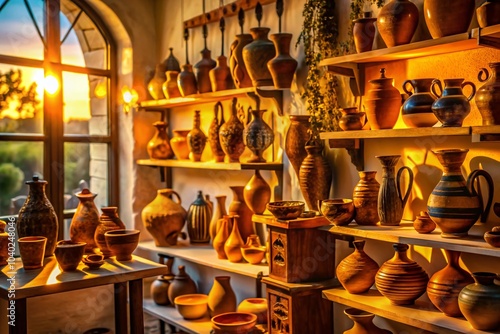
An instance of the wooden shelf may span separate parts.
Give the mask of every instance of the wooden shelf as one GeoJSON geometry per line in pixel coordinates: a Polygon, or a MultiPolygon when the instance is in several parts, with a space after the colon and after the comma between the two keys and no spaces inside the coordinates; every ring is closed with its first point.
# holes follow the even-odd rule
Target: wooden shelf
{"type": "Polygon", "coordinates": [[[486,332],[473,329],[467,321],[463,317],[459,318],[448,317],[439,311],[428,301],[417,300],[415,305],[403,306],[396,306],[391,304],[389,300],[377,291],[372,289],[366,293],[357,295],[349,293],[342,288],[332,288],[334,289],[323,290],[323,297],[334,302],[366,311],[385,318],[409,325],[435,333],[444,334],[455,334],[460,333],[469,334],[486,334],[484,333],[497,334],[500,332],[486,332]]]}
{"type": "Polygon", "coordinates": [[[216,252],[211,245],[190,245],[186,242],[179,241],[178,245],[170,247],[159,247],[155,246],[154,241],[147,241],[143,242],[140,242],[138,248],[145,251],[164,254],[170,256],[179,258],[209,267],[229,272],[254,278],[260,278],[262,275],[267,276],[269,273],[269,269],[267,264],[254,265],[247,263],[234,263],[227,261],[229,260],[218,259],[216,252]]]}
{"type": "Polygon", "coordinates": [[[146,159],[137,160],[137,165],[156,167],[170,167],[185,168],[200,169],[223,170],[268,170],[279,171],[283,169],[283,164],[278,162],[254,163],[218,163],[210,161],[208,162],[193,162],[189,160],[178,160],[170,159],[162,160],[146,159]]]}
{"type": "Polygon", "coordinates": [[[252,221],[256,223],[260,223],[282,228],[291,229],[316,228],[322,226],[329,225],[329,221],[322,216],[318,216],[310,218],[299,218],[292,220],[277,220],[274,216],[270,214],[266,215],[255,215],[255,213],[252,217],[252,221]]]}
{"type": "Polygon", "coordinates": [[[472,138],[472,142],[496,141],[500,141],[500,125],[496,125],[492,126],[472,126],[471,128],[472,138]]]}

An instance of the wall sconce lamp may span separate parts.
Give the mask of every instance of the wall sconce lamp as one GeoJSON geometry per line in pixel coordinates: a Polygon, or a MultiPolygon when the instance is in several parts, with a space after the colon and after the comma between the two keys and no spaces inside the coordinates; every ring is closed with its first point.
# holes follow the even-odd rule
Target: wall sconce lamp
{"type": "Polygon", "coordinates": [[[138,98],[138,94],[136,90],[126,85],[122,87],[121,91],[121,95],[123,103],[123,110],[126,114],[127,113],[133,110],[137,105],[138,98]]]}

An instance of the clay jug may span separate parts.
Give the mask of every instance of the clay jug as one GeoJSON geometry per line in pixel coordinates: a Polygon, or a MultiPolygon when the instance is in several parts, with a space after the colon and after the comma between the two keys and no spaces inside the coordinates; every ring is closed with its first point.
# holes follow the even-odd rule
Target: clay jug
{"type": "Polygon", "coordinates": [[[250,235],[255,234],[252,218],[253,213],[246,203],[243,194],[244,190],[244,186],[229,186],[233,194],[232,202],[230,203],[228,211],[229,215],[238,216],[237,222],[238,226],[239,233],[245,241],[250,235]]]}
{"type": "Polygon", "coordinates": [[[254,174],[245,186],[244,188],[243,195],[245,202],[250,209],[256,214],[262,214],[266,210],[266,206],[269,201],[271,197],[271,189],[269,185],[261,175],[259,170],[256,169],[254,174]]]}
{"type": "Polygon", "coordinates": [[[163,92],[162,87],[163,83],[167,80],[165,73],[166,70],[162,64],[157,64],[156,67],[155,72],[153,77],[149,82],[147,86],[148,90],[150,94],[153,98],[154,100],[158,100],[165,99],[165,96],[163,92]]]}
{"type": "Polygon", "coordinates": [[[310,128],[309,115],[290,115],[290,125],[287,132],[285,142],[285,152],[298,177],[299,174],[300,166],[302,162],[307,155],[305,148],[307,140],[309,137],[308,131],[310,128]]]}
{"type": "Polygon", "coordinates": [[[177,82],[178,77],[179,73],[178,71],[166,71],[166,80],[162,85],[162,90],[164,94],[165,98],[170,99],[174,98],[181,97],[181,95],[177,82]]]}
{"type": "Polygon", "coordinates": [[[172,131],[174,135],[170,141],[170,144],[175,156],[178,160],[185,160],[189,159],[189,149],[187,141],[187,135],[189,134],[190,130],[174,130],[172,131]]]}
{"type": "Polygon", "coordinates": [[[440,80],[436,79],[432,82],[431,89],[432,93],[439,98],[432,104],[432,110],[437,118],[442,124],[443,127],[461,127],[464,119],[467,117],[470,112],[470,100],[474,97],[476,90],[474,83],[467,81],[465,83],[463,78],[456,79],[443,79],[445,86],[443,90],[440,80]],[[463,93],[463,88],[466,86],[470,86],[472,90],[470,95],[466,97],[463,93]],[[439,87],[442,93],[441,95],[436,91],[436,87],[439,87]]]}
{"type": "Polygon", "coordinates": [[[201,123],[200,122],[200,110],[195,110],[193,122],[193,129],[191,129],[187,136],[188,145],[190,153],[189,154],[189,160],[196,162],[201,161],[202,154],[206,144],[207,138],[205,134],[200,127],[201,123]]]}
{"type": "Polygon", "coordinates": [[[216,162],[224,162],[225,154],[221,146],[219,135],[219,131],[221,126],[225,123],[222,103],[220,101],[215,104],[214,109],[214,118],[209,128],[208,135],[208,141],[213,155],[216,162]],[[218,116],[220,110],[220,121],[218,116]]]}
{"type": "Polygon", "coordinates": [[[244,242],[240,234],[238,225],[239,217],[237,216],[232,216],[232,226],[233,224],[232,230],[224,245],[224,251],[229,261],[235,263],[241,262],[243,258],[242,259],[241,247],[244,246],[244,242]]]}
{"type": "Polygon", "coordinates": [[[484,27],[500,24],[500,0],[486,0],[483,4],[476,8],[476,12],[477,20],[480,28],[486,28],[484,27]]]}
{"type": "Polygon", "coordinates": [[[24,182],[29,186],[29,192],[25,202],[19,211],[16,225],[18,238],[30,236],[43,236],[47,238],[45,249],[45,257],[53,255],[58,237],[58,218],[52,205],[46,196],[45,189],[47,181],[39,179],[38,175],[34,175],[32,180],[24,182]]]}
{"type": "Polygon", "coordinates": [[[290,56],[290,43],[293,35],[289,33],[278,33],[276,34],[271,34],[270,39],[274,44],[276,52],[276,56],[267,62],[267,66],[271,74],[273,82],[275,88],[290,88],[291,86],[298,63],[294,58],[290,56]]]}
{"type": "Polygon", "coordinates": [[[312,142],[308,142],[305,147],[307,154],[300,167],[299,174],[299,181],[301,192],[308,206],[309,210],[319,211],[318,201],[329,198],[330,189],[332,181],[332,172],[327,160],[322,156],[323,147],[318,142],[314,141],[312,142]]]}
{"type": "Polygon", "coordinates": [[[215,236],[213,239],[213,247],[216,252],[219,259],[227,259],[227,256],[225,252],[224,247],[226,242],[229,237],[231,230],[229,229],[229,225],[231,217],[226,215],[218,220],[219,227],[215,236]]]}
{"type": "Polygon", "coordinates": [[[467,32],[473,16],[475,7],[475,0],[424,0],[423,10],[425,21],[431,35],[433,39],[467,32]]]}
{"type": "Polygon", "coordinates": [[[256,110],[250,109],[251,116],[252,119],[249,124],[245,127],[243,134],[243,139],[245,144],[250,150],[252,154],[248,161],[249,163],[262,162],[266,162],[266,159],[263,158],[263,152],[273,143],[274,139],[274,132],[268,124],[264,122],[263,117],[262,119],[263,113],[267,110],[256,110]]]}
{"type": "Polygon", "coordinates": [[[372,17],[372,12],[364,12],[364,16],[353,21],[353,34],[354,42],[357,53],[367,52],[372,50],[375,33],[375,23],[377,20],[377,18],[372,17]]]}
{"type": "MultiPolygon", "coordinates": [[[[173,280],[175,275],[171,271],[174,259],[173,257],[169,257],[166,264],[168,272],[165,274],[158,276],[152,283],[150,287],[150,294],[154,302],[159,305],[169,305],[170,303],[168,296],[168,289],[172,280],[173,280]]],[[[160,256],[160,263],[164,265],[163,258],[160,256]]]]}
{"type": "Polygon", "coordinates": [[[212,91],[212,84],[211,86],[209,71],[216,67],[216,63],[211,57],[211,51],[209,50],[206,47],[201,51],[202,59],[194,65],[196,76],[197,88],[199,93],[206,93],[212,91]]]}
{"type": "Polygon", "coordinates": [[[230,284],[230,276],[215,276],[213,285],[208,295],[208,305],[210,316],[213,317],[220,314],[230,312],[235,312],[237,305],[236,296],[230,284]]]}
{"type": "Polygon", "coordinates": [[[401,105],[401,96],[398,90],[392,85],[394,79],[385,77],[385,67],[380,70],[381,75],[380,78],[369,80],[371,87],[367,94],[366,101],[366,115],[371,128],[372,129],[392,129],[396,123],[398,118],[401,105]]]}
{"type": "Polygon", "coordinates": [[[184,266],[182,265],[178,267],[179,273],[175,275],[168,288],[168,298],[171,304],[174,305],[174,301],[176,297],[183,295],[189,294],[193,294],[197,293],[197,286],[196,284],[187,273],[184,266]]]}
{"type": "Polygon", "coordinates": [[[243,139],[244,126],[238,117],[237,112],[237,99],[233,97],[231,105],[231,115],[228,121],[220,126],[219,133],[219,137],[222,149],[229,159],[229,162],[233,162],[240,163],[239,158],[245,149],[245,145],[243,139]]]}
{"type": "Polygon", "coordinates": [[[245,88],[252,87],[252,80],[249,75],[245,63],[243,59],[243,48],[247,45],[253,41],[252,34],[237,34],[234,42],[232,43],[229,63],[231,75],[233,79],[236,88],[245,88]]]}
{"type": "Polygon", "coordinates": [[[193,203],[189,207],[187,215],[187,228],[189,237],[191,243],[208,243],[210,240],[209,227],[212,216],[212,209],[203,196],[202,191],[198,191],[197,197],[193,203]]]}
{"type": "MultiPolygon", "coordinates": [[[[481,69],[478,75],[478,80],[481,82],[487,82],[479,88],[476,94],[475,100],[477,107],[481,114],[482,118],[482,125],[500,125],[500,62],[488,63],[491,70],[491,75],[485,67],[481,69]]],[[[498,2],[499,8],[500,6],[500,2],[498,2]]]]}
{"type": "Polygon", "coordinates": [[[382,38],[388,47],[393,47],[410,43],[418,24],[419,18],[419,12],[417,6],[409,0],[392,0],[383,6],[380,11],[377,18],[377,28],[382,38]]]}
{"type": "Polygon", "coordinates": [[[405,93],[409,95],[409,97],[403,104],[401,112],[404,123],[409,127],[413,128],[420,127],[433,127],[438,121],[432,110],[432,105],[437,98],[429,91],[434,78],[424,78],[422,79],[417,79],[407,80],[403,83],[402,87],[405,93]]]}
{"type": "Polygon", "coordinates": [[[175,71],[180,72],[180,66],[179,62],[173,54],[173,49],[171,46],[169,49],[169,55],[162,63],[162,64],[165,69],[165,71],[175,71]]]}
{"type": "Polygon", "coordinates": [[[373,322],[375,315],[371,313],[361,310],[353,308],[348,308],[343,311],[354,323],[354,326],[350,329],[342,333],[345,334],[392,334],[392,332],[388,330],[382,329],[376,326],[373,322]]]}
{"type": "Polygon", "coordinates": [[[226,204],[225,205],[227,197],[228,196],[222,195],[217,195],[219,196],[215,196],[216,200],[215,208],[210,223],[209,231],[211,240],[213,241],[218,231],[218,227],[217,223],[219,219],[223,218],[223,216],[227,215],[226,204]]]}
{"type": "Polygon", "coordinates": [[[365,115],[365,112],[358,112],[357,107],[350,107],[348,108],[341,108],[340,110],[342,114],[340,118],[338,123],[340,128],[345,131],[356,130],[362,130],[364,124],[363,124],[362,120],[365,115]]]}
{"type": "Polygon", "coordinates": [[[499,308],[500,310],[500,286],[495,284],[495,280],[498,276],[494,273],[486,272],[476,272],[472,274],[475,283],[468,285],[462,289],[459,295],[458,300],[459,307],[463,315],[474,329],[485,331],[492,331],[498,329],[500,326],[499,308]]]}
{"type": "Polygon", "coordinates": [[[121,220],[118,215],[118,207],[101,207],[102,214],[99,218],[99,224],[96,229],[94,236],[94,240],[101,253],[103,254],[104,258],[108,258],[114,255],[108,249],[104,234],[108,231],[119,229],[124,229],[126,228],[124,224],[121,220]]]}
{"type": "Polygon", "coordinates": [[[429,196],[427,204],[429,215],[442,231],[441,236],[447,238],[454,238],[467,236],[469,230],[477,221],[480,216],[482,222],[486,222],[492,203],[494,184],[490,174],[483,170],[474,170],[468,177],[466,182],[462,174],[461,167],[469,149],[447,149],[441,150],[433,151],[443,168],[443,174],[440,180],[429,196]],[[487,183],[488,187],[488,196],[486,205],[483,209],[483,204],[481,188],[476,186],[476,180],[479,176],[483,177],[487,183]]]}
{"type": "Polygon", "coordinates": [[[9,235],[6,231],[7,224],[4,220],[0,220],[0,266],[6,265],[7,264],[7,260],[9,257],[8,247],[9,245],[9,235]]]}
{"type": "Polygon", "coordinates": [[[230,70],[227,64],[227,59],[224,55],[220,55],[217,60],[217,66],[209,71],[209,75],[212,89],[213,92],[231,89],[233,88],[233,81],[230,70]]]}
{"type": "Polygon", "coordinates": [[[379,292],[390,300],[393,305],[412,305],[416,299],[420,297],[425,292],[429,277],[422,267],[412,260],[407,257],[408,244],[393,244],[395,254],[393,258],[383,263],[375,277],[375,283],[379,292]]]}
{"type": "Polygon", "coordinates": [[[461,253],[459,251],[455,251],[444,249],[449,263],[442,269],[433,274],[430,279],[427,286],[427,294],[433,305],[446,315],[452,317],[458,317],[462,316],[458,303],[458,297],[461,290],[466,286],[473,283],[474,281],[470,273],[460,267],[459,261],[461,253]]]}
{"type": "Polygon", "coordinates": [[[377,172],[375,171],[360,171],[358,172],[360,179],[353,190],[353,202],[355,209],[355,220],[358,225],[375,225],[379,222],[378,205],[378,196],[380,188],[380,185],[375,177],[377,172]]]}
{"type": "Polygon", "coordinates": [[[270,72],[267,66],[268,62],[275,57],[276,53],[274,45],[268,38],[268,34],[271,28],[261,27],[256,27],[249,29],[253,38],[252,42],[246,45],[243,49],[243,59],[251,80],[254,87],[267,86],[273,86],[273,80],[270,72]]]}
{"type": "Polygon", "coordinates": [[[143,223],[147,231],[150,233],[154,240],[156,246],[163,247],[173,246],[177,244],[177,240],[184,226],[187,213],[185,209],[182,206],[181,198],[178,193],[171,189],[159,189],[154,200],[144,207],[141,214],[143,223]],[[175,194],[176,202],[171,198],[175,194]]]}
{"type": "Polygon", "coordinates": [[[158,121],[152,124],[157,128],[155,135],[152,138],[147,145],[147,151],[150,159],[170,159],[174,157],[174,154],[171,148],[170,144],[170,140],[166,131],[167,123],[162,121],[158,121]]]}
{"type": "Polygon", "coordinates": [[[394,226],[399,225],[403,215],[404,208],[410,195],[413,182],[413,172],[409,167],[404,166],[399,169],[396,176],[395,167],[401,155],[393,155],[391,156],[376,156],[382,165],[383,169],[382,183],[379,191],[378,202],[378,212],[381,225],[394,226]],[[408,173],[409,178],[407,188],[403,196],[401,189],[401,176],[405,169],[408,173]]]}
{"type": "Polygon", "coordinates": [[[352,294],[360,294],[369,290],[373,285],[375,281],[375,276],[379,268],[378,264],[364,252],[365,240],[357,240],[353,242],[355,248],[354,252],[342,260],[336,268],[336,275],[339,281],[348,292],[352,294]]]}
{"type": "Polygon", "coordinates": [[[196,77],[193,72],[192,65],[188,63],[182,66],[182,70],[178,76],[177,81],[178,87],[180,92],[183,97],[195,94],[197,93],[197,86],[196,77]]]}
{"type": "Polygon", "coordinates": [[[80,200],[70,225],[70,239],[74,242],[85,242],[85,252],[91,252],[97,245],[94,239],[95,232],[99,224],[99,212],[94,202],[94,200],[97,194],[91,193],[89,189],[85,188],[75,196],[80,200]]]}

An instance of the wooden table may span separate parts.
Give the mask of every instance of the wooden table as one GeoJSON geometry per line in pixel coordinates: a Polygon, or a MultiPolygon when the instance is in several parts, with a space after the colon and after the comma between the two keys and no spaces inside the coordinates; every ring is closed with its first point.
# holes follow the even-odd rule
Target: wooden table
{"type": "Polygon", "coordinates": [[[54,257],[45,258],[44,268],[25,271],[21,262],[18,258],[12,268],[8,265],[4,266],[0,272],[0,298],[7,300],[8,306],[15,305],[15,326],[9,326],[9,334],[28,333],[27,298],[41,296],[110,284],[114,284],[115,324],[115,334],[128,334],[127,297],[127,289],[128,294],[130,313],[130,333],[139,334],[144,333],[143,316],[143,278],[159,275],[167,273],[166,266],[135,256],[132,261],[124,262],[117,261],[113,258],[107,259],[105,264],[96,270],[90,270],[81,262],[76,272],[61,272],[54,257]],[[9,291],[11,281],[15,290],[9,291]]]}

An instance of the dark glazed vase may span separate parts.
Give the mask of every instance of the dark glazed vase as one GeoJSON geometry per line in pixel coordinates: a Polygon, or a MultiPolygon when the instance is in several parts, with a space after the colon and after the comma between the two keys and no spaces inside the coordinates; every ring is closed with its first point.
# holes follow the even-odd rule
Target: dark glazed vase
{"type": "Polygon", "coordinates": [[[268,62],[275,57],[276,54],[274,45],[268,38],[269,28],[261,27],[255,27],[250,29],[253,38],[252,42],[246,45],[243,49],[243,57],[247,70],[252,81],[252,85],[255,87],[266,86],[273,86],[273,80],[270,72],[267,66],[268,62]]]}
{"type": "Polygon", "coordinates": [[[240,162],[239,159],[245,148],[245,145],[243,139],[244,126],[238,117],[237,112],[237,107],[236,105],[237,99],[233,98],[231,106],[231,115],[229,119],[226,123],[222,124],[219,130],[219,137],[222,149],[229,159],[229,162],[240,162]]]}
{"type": "Polygon", "coordinates": [[[266,110],[251,110],[252,120],[245,128],[243,134],[243,138],[245,145],[249,148],[252,153],[251,157],[249,158],[248,162],[252,163],[257,162],[266,162],[262,155],[265,150],[273,143],[274,139],[274,132],[268,124],[264,122],[263,118],[263,114],[266,110]]]}
{"type": "Polygon", "coordinates": [[[53,255],[58,237],[58,220],[54,208],[46,196],[45,189],[48,181],[40,180],[36,174],[31,180],[25,182],[29,187],[29,192],[26,201],[19,211],[16,225],[18,238],[30,236],[43,236],[47,238],[45,249],[45,257],[53,255]]]}
{"type": "Polygon", "coordinates": [[[380,78],[369,80],[371,87],[367,94],[366,101],[366,105],[367,109],[366,113],[371,129],[392,129],[396,123],[398,118],[401,105],[401,96],[398,90],[392,85],[393,81],[393,78],[386,78],[384,67],[380,71],[381,75],[380,78]]]}
{"type": "Polygon", "coordinates": [[[275,88],[290,88],[291,86],[298,63],[295,59],[290,56],[290,43],[293,35],[288,33],[278,33],[276,34],[271,34],[270,38],[274,43],[276,51],[276,57],[272,58],[267,64],[269,70],[271,74],[275,88]]]}
{"type": "Polygon", "coordinates": [[[179,272],[178,273],[171,282],[168,289],[168,298],[171,304],[174,305],[174,301],[176,297],[183,295],[189,294],[193,294],[197,293],[197,285],[187,273],[184,266],[182,265],[178,267],[179,272]]]}
{"type": "Polygon", "coordinates": [[[245,186],[243,194],[245,202],[250,209],[256,214],[262,214],[266,209],[266,205],[269,201],[271,197],[271,189],[269,185],[261,175],[259,170],[257,168],[254,174],[245,186]]]}
{"type": "Polygon", "coordinates": [[[233,80],[231,76],[230,69],[227,64],[227,59],[224,55],[220,55],[217,60],[217,66],[209,71],[209,75],[212,89],[213,92],[231,89],[233,88],[233,80]]]}
{"type": "Polygon", "coordinates": [[[224,162],[225,153],[222,148],[220,140],[219,133],[221,127],[225,122],[223,109],[222,104],[220,101],[215,104],[214,109],[214,118],[209,128],[208,137],[208,141],[213,155],[216,162],[224,162]],[[219,110],[220,112],[220,120],[219,117],[219,110]]]}
{"type": "Polygon", "coordinates": [[[177,81],[180,92],[183,97],[195,94],[197,93],[197,86],[196,77],[193,71],[191,64],[185,64],[182,66],[182,70],[178,76],[177,81]]]}
{"type": "MultiPolygon", "coordinates": [[[[478,75],[478,80],[486,83],[478,89],[476,94],[475,101],[479,111],[480,111],[482,118],[482,125],[500,125],[500,62],[489,63],[491,71],[491,75],[485,67],[481,69],[478,75]]],[[[500,2],[498,4],[500,8],[500,2]]]]}
{"type": "Polygon", "coordinates": [[[209,72],[217,65],[215,61],[211,57],[211,51],[205,48],[201,51],[202,59],[194,65],[195,73],[196,71],[196,76],[197,88],[199,93],[206,93],[212,91],[212,85],[211,85],[209,72]]]}
{"type": "Polygon", "coordinates": [[[108,258],[114,255],[108,249],[104,234],[108,231],[126,228],[124,224],[121,220],[118,215],[118,207],[101,207],[102,214],[99,218],[99,224],[95,230],[94,239],[97,246],[104,257],[104,258],[108,258]]]}
{"type": "Polygon", "coordinates": [[[162,89],[163,84],[167,79],[165,73],[165,69],[162,64],[158,64],[156,67],[155,71],[154,76],[149,82],[147,87],[150,94],[153,98],[153,99],[158,100],[163,99],[166,97],[165,96],[162,89]]]}
{"type": "Polygon", "coordinates": [[[252,79],[251,79],[243,59],[243,48],[247,45],[253,41],[252,34],[238,34],[235,41],[231,44],[231,51],[229,63],[231,75],[236,88],[245,88],[252,87],[252,79]]]}
{"type": "Polygon", "coordinates": [[[307,140],[309,137],[308,131],[310,127],[309,119],[310,115],[290,115],[289,117],[291,122],[286,135],[285,144],[285,152],[298,177],[301,164],[304,159],[307,155],[305,148],[307,140]]]}
{"type": "Polygon", "coordinates": [[[97,194],[91,193],[89,189],[85,188],[75,195],[79,198],[79,203],[71,222],[69,231],[71,241],[76,242],[85,242],[85,252],[91,252],[97,245],[94,239],[95,232],[99,224],[99,212],[94,202],[94,200],[97,194]]]}
{"type": "Polygon", "coordinates": [[[189,207],[187,215],[187,228],[189,237],[191,243],[209,243],[210,239],[210,234],[209,229],[210,223],[212,216],[212,207],[208,204],[203,195],[202,191],[198,191],[197,197],[193,203],[189,207]]]}
{"type": "Polygon", "coordinates": [[[392,334],[392,332],[388,330],[382,329],[376,326],[373,322],[375,315],[371,313],[357,309],[353,308],[344,309],[344,313],[354,322],[354,326],[350,329],[344,332],[343,334],[392,334]]]}
{"type": "Polygon", "coordinates": [[[405,93],[409,95],[409,97],[403,104],[401,111],[403,121],[407,126],[412,128],[421,127],[433,127],[438,121],[432,110],[432,105],[435,101],[438,98],[432,94],[430,90],[431,85],[434,79],[432,78],[424,78],[422,79],[417,79],[407,80],[403,83],[402,87],[405,93]],[[408,87],[409,84],[411,88],[408,87]]]}
{"type": "Polygon", "coordinates": [[[228,209],[228,214],[231,216],[238,216],[236,222],[238,225],[239,234],[242,236],[242,240],[246,240],[250,235],[255,234],[252,218],[253,213],[246,203],[243,194],[244,190],[244,186],[229,186],[233,193],[233,197],[228,209]]]}
{"type": "Polygon", "coordinates": [[[207,138],[203,131],[201,130],[200,125],[200,110],[195,110],[195,113],[193,121],[193,128],[188,134],[187,138],[189,150],[190,151],[189,156],[189,160],[196,162],[201,161],[201,157],[206,144],[207,138]]]}
{"type": "Polygon", "coordinates": [[[167,123],[162,121],[158,121],[152,124],[157,129],[155,134],[152,139],[148,142],[147,149],[148,154],[151,159],[170,159],[174,157],[174,154],[171,148],[170,144],[170,140],[166,131],[167,123]]]}
{"type": "Polygon", "coordinates": [[[487,0],[476,9],[476,14],[479,27],[484,28],[488,26],[497,25],[495,24],[500,24],[500,1],[496,0],[487,0]]]}
{"type": "Polygon", "coordinates": [[[346,131],[357,130],[362,130],[363,126],[362,118],[365,116],[365,112],[358,112],[357,107],[351,107],[345,108],[340,109],[342,115],[339,121],[339,126],[342,130],[346,131]]]}
{"type": "Polygon", "coordinates": [[[475,5],[475,0],[424,0],[423,10],[425,21],[431,35],[434,39],[446,36],[458,34],[466,32],[471,22],[474,13],[475,5]]]}
{"type": "Polygon", "coordinates": [[[375,225],[379,222],[378,205],[378,194],[379,196],[380,185],[375,178],[377,171],[358,171],[360,179],[356,185],[353,192],[353,202],[355,209],[355,220],[358,225],[375,225]]]}
{"type": "Polygon", "coordinates": [[[474,96],[476,92],[476,88],[474,84],[468,81],[464,82],[464,78],[459,78],[457,79],[444,79],[444,88],[443,90],[440,80],[436,79],[432,82],[431,89],[432,93],[439,98],[432,104],[432,110],[443,127],[461,127],[464,119],[467,117],[470,112],[470,101],[474,96]],[[472,90],[471,94],[467,98],[463,93],[463,88],[466,86],[470,86],[472,90]],[[436,86],[440,88],[442,94],[437,93],[436,86]]]}
{"type": "Polygon", "coordinates": [[[377,18],[377,27],[380,35],[388,47],[393,47],[410,43],[418,24],[419,18],[419,12],[417,6],[412,2],[408,0],[393,0],[382,7],[377,18]]]}
{"type": "Polygon", "coordinates": [[[178,71],[167,71],[166,74],[166,80],[162,85],[162,90],[164,94],[165,98],[170,99],[180,97],[181,95],[177,82],[178,77],[179,73],[178,71]]]}
{"type": "Polygon", "coordinates": [[[169,56],[162,62],[163,68],[164,66],[165,71],[175,71],[180,72],[180,66],[179,62],[173,54],[173,48],[170,47],[169,50],[169,56]]]}
{"type": "Polygon", "coordinates": [[[354,42],[357,53],[360,53],[372,50],[375,33],[375,23],[377,20],[377,18],[371,17],[372,12],[364,12],[364,17],[354,20],[353,21],[353,34],[354,42]]]}

